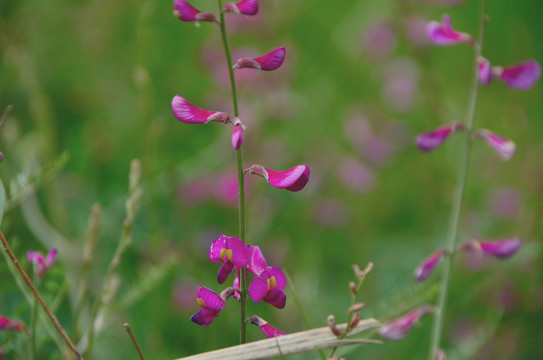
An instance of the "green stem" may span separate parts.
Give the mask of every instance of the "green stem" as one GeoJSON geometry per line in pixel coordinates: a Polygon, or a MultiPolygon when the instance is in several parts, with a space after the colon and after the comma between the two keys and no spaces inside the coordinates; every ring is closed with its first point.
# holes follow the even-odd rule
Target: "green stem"
{"type": "MultiPolygon", "coordinates": [[[[226,30],[224,13],[222,11],[222,0],[217,0],[220,21],[219,24],[222,42],[227,64],[230,79],[234,117],[239,117],[235,78],[232,66],[231,54],[229,48],[226,30]]],[[[239,239],[245,243],[245,206],[243,160],[241,146],[237,151],[237,164],[238,178],[239,200],[239,239]]],[[[240,343],[243,344],[246,342],[246,320],[247,286],[246,280],[247,278],[247,271],[245,268],[240,270],[240,343]]]]}
{"type": "MultiPolygon", "coordinates": [[[[31,359],[34,360],[36,359],[36,331],[37,317],[38,305],[38,301],[36,296],[34,296],[32,307],[31,329],[30,334],[31,332],[31,359]]],[[[34,263],[33,268],[33,275],[34,283],[38,284],[39,279],[38,281],[36,270],[36,266],[34,263]]]]}
{"type": "Polygon", "coordinates": [[[451,213],[449,234],[448,234],[446,247],[452,255],[444,258],[444,272],[441,290],[434,318],[431,336],[430,349],[428,356],[429,360],[435,359],[435,355],[440,346],[443,328],[443,321],[447,303],[447,298],[454,259],[454,253],[458,232],[458,226],[462,203],[464,196],[468,170],[471,153],[472,137],[478,95],[479,83],[477,59],[481,54],[483,41],[486,16],[486,0],[481,0],[481,16],[478,39],[474,45],[475,53],[473,74],[466,119],[466,134],[463,154],[459,174],[457,191],[453,200],[453,204],[451,213]]]}

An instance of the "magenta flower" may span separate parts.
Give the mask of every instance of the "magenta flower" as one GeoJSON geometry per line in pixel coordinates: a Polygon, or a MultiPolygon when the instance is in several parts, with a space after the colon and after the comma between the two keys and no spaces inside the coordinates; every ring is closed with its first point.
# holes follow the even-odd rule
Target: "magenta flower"
{"type": "Polygon", "coordinates": [[[12,320],[1,315],[0,316],[0,330],[10,331],[8,330],[20,332],[26,331],[26,329],[25,325],[21,322],[12,320]]]}
{"type": "Polygon", "coordinates": [[[35,251],[31,251],[33,250],[27,252],[27,259],[32,263],[36,264],[37,273],[38,277],[42,277],[45,273],[47,271],[52,267],[55,262],[57,253],[57,248],[52,248],[45,257],[41,252],[35,251]]]}
{"type": "Polygon", "coordinates": [[[258,70],[262,70],[269,71],[274,70],[280,67],[283,62],[285,57],[286,51],[285,47],[280,47],[263,56],[256,58],[240,58],[233,66],[234,69],[239,68],[253,68],[258,70]]]}
{"type": "Polygon", "coordinates": [[[242,124],[240,119],[236,118],[234,121],[234,125],[232,135],[232,144],[235,150],[239,149],[243,143],[245,126],[242,124]]]}
{"type": "Polygon", "coordinates": [[[171,103],[172,111],[175,117],[180,121],[186,123],[196,124],[205,123],[212,121],[218,122],[222,122],[226,123],[230,121],[228,114],[222,112],[210,111],[201,109],[195,106],[190,103],[185,99],[179,95],[175,95],[171,103]]]}
{"type": "Polygon", "coordinates": [[[450,16],[446,13],[442,18],[442,23],[435,21],[429,22],[426,26],[426,32],[428,37],[431,41],[437,45],[445,46],[458,44],[463,43],[472,43],[473,41],[472,36],[466,33],[456,31],[452,28],[450,16]]]}
{"type": "Polygon", "coordinates": [[[190,320],[198,325],[203,327],[207,327],[219,314],[221,310],[225,308],[225,301],[217,294],[211,290],[202,286],[198,285],[197,292],[197,301],[201,308],[197,313],[191,316],[190,320]]]}
{"type": "Polygon", "coordinates": [[[494,74],[506,83],[510,88],[514,88],[520,90],[527,90],[534,86],[538,81],[541,75],[541,66],[536,60],[529,60],[507,67],[493,67],[494,74]]]}
{"type": "Polygon", "coordinates": [[[257,246],[252,246],[248,245],[247,247],[250,254],[250,260],[247,268],[253,275],[260,276],[268,267],[266,261],[259,247],[257,246]]]}
{"type": "Polygon", "coordinates": [[[217,274],[217,279],[220,284],[224,283],[231,272],[235,269],[243,268],[248,265],[250,255],[244,243],[238,237],[230,237],[222,235],[212,243],[210,249],[209,258],[212,262],[223,263],[217,274]]]}
{"type": "Polygon", "coordinates": [[[438,349],[436,352],[435,356],[435,360],[447,360],[445,352],[441,349],[438,349]]]}
{"type": "Polygon", "coordinates": [[[486,129],[480,129],[477,133],[478,137],[483,139],[489,146],[493,148],[500,157],[505,160],[509,160],[515,153],[516,149],[515,143],[509,139],[499,136],[486,129]]]}
{"type": "Polygon", "coordinates": [[[492,80],[493,76],[493,72],[492,67],[490,61],[483,57],[479,56],[477,60],[478,65],[478,69],[479,79],[481,83],[485,85],[489,85],[492,80]]]}
{"type": "Polygon", "coordinates": [[[286,335],[285,333],[277,329],[270,325],[266,321],[259,317],[255,315],[252,315],[248,320],[253,324],[259,327],[265,335],[267,338],[271,338],[286,335]]]}
{"type": "Polygon", "coordinates": [[[482,241],[473,241],[462,244],[460,249],[466,251],[475,251],[485,255],[493,256],[500,259],[505,259],[510,257],[514,255],[519,250],[521,246],[521,242],[519,238],[505,238],[507,239],[502,239],[484,242],[482,241]]]}
{"type": "Polygon", "coordinates": [[[433,253],[425,259],[415,270],[414,275],[416,280],[420,282],[426,279],[434,270],[438,263],[442,260],[444,255],[448,254],[448,251],[444,248],[433,253]]]}
{"type": "Polygon", "coordinates": [[[449,136],[457,131],[464,129],[464,124],[460,122],[455,123],[451,123],[430,131],[419,134],[416,139],[416,144],[419,150],[426,152],[432,151],[443,143],[449,136]]]}
{"type": "Polygon", "coordinates": [[[245,173],[255,174],[264,177],[270,185],[280,189],[284,189],[295,192],[302,190],[306,185],[309,179],[310,173],[310,169],[305,165],[299,165],[284,171],[277,171],[265,168],[259,165],[252,165],[251,167],[245,170],[245,173]]]}
{"type": "Polygon", "coordinates": [[[174,0],[174,15],[183,21],[190,22],[196,22],[197,26],[200,21],[204,21],[213,22],[215,21],[215,17],[212,13],[199,11],[186,1],[184,0],[174,0]]]}
{"type": "Polygon", "coordinates": [[[234,12],[239,14],[248,15],[256,15],[259,9],[259,5],[258,0],[243,0],[237,3],[231,2],[225,4],[223,11],[226,12],[234,12]]]}
{"type": "Polygon", "coordinates": [[[382,325],[379,331],[380,334],[383,338],[391,340],[400,340],[407,336],[414,326],[422,317],[428,313],[433,312],[433,308],[430,306],[423,306],[419,308],[412,311],[401,317],[392,320],[382,325]]]}
{"type": "Polygon", "coordinates": [[[286,303],[286,296],[283,290],[286,285],[286,278],[283,272],[276,266],[272,266],[263,271],[260,277],[255,277],[251,282],[248,290],[252,300],[257,303],[263,300],[265,302],[279,309],[283,309],[286,303]]]}

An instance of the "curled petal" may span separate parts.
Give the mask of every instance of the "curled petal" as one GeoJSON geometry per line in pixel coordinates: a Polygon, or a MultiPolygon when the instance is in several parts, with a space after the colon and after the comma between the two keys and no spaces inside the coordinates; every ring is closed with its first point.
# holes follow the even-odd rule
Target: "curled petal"
{"type": "Polygon", "coordinates": [[[485,85],[489,85],[492,79],[493,75],[492,67],[490,61],[482,57],[478,57],[477,61],[478,63],[478,69],[479,79],[481,83],[485,85]]]}
{"type": "Polygon", "coordinates": [[[229,262],[225,262],[218,271],[217,278],[219,284],[223,284],[231,273],[232,273],[233,269],[233,263],[229,262]]]}
{"type": "Polygon", "coordinates": [[[255,325],[259,327],[265,335],[266,337],[271,338],[286,335],[285,333],[275,328],[267,323],[266,321],[259,317],[255,315],[254,315],[249,318],[250,322],[255,325]]]}
{"type": "Polygon", "coordinates": [[[266,261],[259,247],[257,246],[247,246],[250,254],[250,260],[248,266],[248,271],[255,275],[260,276],[267,267],[266,261]]]}
{"type": "Polygon", "coordinates": [[[505,238],[507,239],[502,239],[484,242],[480,241],[474,241],[465,243],[461,246],[461,250],[470,251],[477,251],[483,254],[493,256],[500,259],[505,259],[510,257],[514,255],[519,250],[521,246],[521,242],[519,238],[505,238]]]}
{"type": "Polygon", "coordinates": [[[510,88],[514,88],[520,90],[527,90],[534,86],[538,81],[541,75],[541,67],[538,61],[532,60],[528,60],[521,63],[507,67],[495,67],[494,70],[495,74],[505,82],[510,88]]]}
{"type": "Polygon", "coordinates": [[[174,15],[183,21],[190,22],[197,21],[195,22],[202,21],[208,21],[212,22],[215,21],[214,15],[210,13],[206,12],[202,12],[194,7],[185,0],[174,0],[174,15]]]}
{"type": "Polygon", "coordinates": [[[198,312],[191,316],[190,321],[191,321],[202,327],[206,327],[211,324],[212,321],[219,315],[219,311],[212,310],[207,308],[203,308],[198,311],[198,312]]]}
{"type": "Polygon", "coordinates": [[[306,165],[299,165],[284,171],[277,171],[265,168],[259,165],[253,165],[244,172],[258,175],[264,177],[270,185],[280,189],[286,189],[294,192],[302,190],[309,180],[310,170],[306,165]]]}
{"type": "Polygon", "coordinates": [[[267,54],[257,58],[242,58],[237,61],[233,68],[253,68],[258,70],[262,70],[269,71],[274,70],[280,67],[284,60],[286,53],[285,47],[281,47],[274,50],[267,54]]]}
{"type": "Polygon", "coordinates": [[[175,117],[180,121],[186,123],[197,124],[211,122],[209,121],[223,122],[225,123],[229,121],[229,117],[227,113],[211,111],[201,109],[193,105],[179,95],[175,95],[171,103],[172,111],[175,117]]]}
{"type": "Polygon", "coordinates": [[[54,247],[48,253],[45,258],[45,263],[48,268],[52,267],[54,265],[56,258],[57,253],[57,249],[58,248],[54,247]]]}
{"type": "Polygon", "coordinates": [[[433,150],[442,144],[450,135],[459,130],[463,130],[465,126],[461,123],[452,123],[427,132],[422,133],[417,136],[416,141],[416,145],[421,151],[428,152],[433,150]]]}
{"type": "Polygon", "coordinates": [[[276,290],[269,290],[266,296],[263,300],[267,303],[279,309],[283,309],[285,307],[286,303],[286,294],[281,290],[276,289],[276,290]]]}
{"type": "Polygon", "coordinates": [[[432,254],[425,259],[415,270],[414,275],[417,281],[421,282],[427,278],[434,270],[438,263],[442,260],[443,256],[447,253],[447,250],[442,249],[442,250],[437,251],[432,254]]]}
{"type": "Polygon", "coordinates": [[[482,129],[477,132],[478,137],[484,139],[487,144],[494,149],[499,156],[504,160],[508,160],[514,156],[516,150],[516,146],[514,142],[509,139],[497,135],[488,130],[482,129]]]}
{"type": "Polygon", "coordinates": [[[256,15],[259,9],[259,5],[258,0],[243,0],[237,3],[231,2],[225,4],[224,8],[224,12],[234,12],[239,14],[248,15],[256,15]]]}
{"type": "Polygon", "coordinates": [[[219,312],[221,310],[225,307],[225,303],[218,294],[211,290],[205,287],[198,285],[197,292],[197,298],[199,305],[203,308],[205,308],[219,312]]]}
{"type": "Polygon", "coordinates": [[[263,300],[266,296],[268,292],[268,286],[266,280],[260,277],[255,277],[251,282],[248,289],[250,296],[253,301],[257,303],[263,300]]]}
{"type": "Polygon", "coordinates": [[[379,331],[380,334],[383,338],[391,340],[400,340],[404,338],[411,330],[418,321],[426,314],[433,311],[433,308],[429,306],[424,306],[410,312],[405,315],[398,318],[392,320],[382,325],[379,331]]]}
{"type": "Polygon", "coordinates": [[[473,40],[472,36],[466,33],[458,32],[453,29],[451,24],[450,15],[443,15],[442,20],[442,24],[434,21],[429,22],[426,27],[426,32],[428,37],[434,44],[439,45],[445,46],[458,44],[468,42],[466,43],[471,43],[473,40]]]}
{"type": "Polygon", "coordinates": [[[244,132],[245,128],[244,126],[239,119],[234,120],[234,125],[232,135],[232,144],[235,150],[239,149],[243,143],[244,139],[244,132]]]}

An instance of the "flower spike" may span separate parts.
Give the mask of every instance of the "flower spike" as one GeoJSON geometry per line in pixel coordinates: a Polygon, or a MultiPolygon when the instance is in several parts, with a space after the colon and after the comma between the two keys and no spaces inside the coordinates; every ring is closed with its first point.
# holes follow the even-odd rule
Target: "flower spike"
{"type": "Polygon", "coordinates": [[[400,340],[407,336],[414,326],[423,316],[429,313],[434,311],[432,307],[427,305],[414,310],[405,315],[398,318],[392,320],[382,325],[379,331],[380,334],[383,338],[391,340],[400,340]]]}
{"type": "Polygon", "coordinates": [[[433,253],[424,260],[415,270],[414,274],[415,278],[419,283],[424,280],[429,276],[430,276],[433,271],[437,265],[443,258],[443,256],[448,254],[448,250],[444,249],[437,251],[433,253]]]}
{"type": "Polygon", "coordinates": [[[262,70],[269,71],[274,70],[280,67],[283,62],[285,57],[286,51],[285,47],[280,47],[263,56],[256,58],[241,58],[233,65],[233,69],[240,68],[253,68],[258,70],[262,70]]]}
{"type": "Polygon", "coordinates": [[[265,178],[271,186],[281,189],[286,189],[290,191],[295,192],[302,190],[306,185],[309,179],[310,171],[306,165],[299,165],[284,171],[277,171],[265,168],[259,165],[253,165],[244,171],[244,173],[249,173],[258,175],[265,178]]]}
{"type": "Polygon", "coordinates": [[[221,297],[211,290],[202,286],[198,285],[197,292],[197,301],[201,308],[197,313],[191,316],[190,320],[198,325],[203,327],[207,327],[219,314],[221,310],[225,308],[225,302],[221,297]]]}
{"type": "Polygon", "coordinates": [[[287,282],[286,277],[282,271],[276,266],[272,266],[263,271],[261,277],[255,277],[251,282],[248,290],[252,300],[257,303],[263,300],[265,302],[279,309],[283,309],[286,303],[286,296],[283,290],[287,282]]]}
{"type": "Polygon", "coordinates": [[[488,130],[484,129],[477,130],[477,136],[485,141],[488,145],[492,147],[501,158],[506,161],[512,158],[516,150],[516,146],[514,142],[509,139],[497,135],[488,130]]]}
{"type": "Polygon", "coordinates": [[[233,270],[242,268],[248,265],[250,258],[250,254],[246,247],[240,239],[236,237],[230,237],[222,235],[212,243],[209,254],[209,258],[212,262],[223,263],[217,275],[218,282],[221,284],[225,282],[227,278],[233,270]]]}
{"type": "Polygon", "coordinates": [[[416,145],[421,151],[428,152],[433,150],[439,146],[452,134],[460,130],[464,130],[464,124],[460,122],[455,123],[451,123],[433,130],[419,134],[416,139],[416,145]]]}
{"type": "Polygon", "coordinates": [[[520,90],[528,90],[537,83],[541,76],[541,67],[538,61],[532,60],[528,60],[508,67],[494,67],[493,69],[494,75],[504,81],[508,87],[520,90]]]}
{"type": "Polygon", "coordinates": [[[521,242],[519,238],[505,238],[507,239],[502,239],[484,242],[480,241],[475,241],[467,242],[461,245],[460,250],[469,251],[473,251],[478,252],[485,255],[493,256],[500,259],[505,259],[510,257],[514,255],[519,250],[521,246],[521,242]]]}
{"type": "Polygon", "coordinates": [[[239,149],[243,143],[244,139],[244,135],[245,127],[239,118],[235,118],[234,121],[234,125],[232,135],[232,144],[235,150],[239,149]]]}
{"type": "Polygon", "coordinates": [[[249,15],[256,15],[259,9],[259,5],[258,0],[243,0],[237,3],[232,2],[226,3],[224,7],[223,12],[233,12],[238,14],[249,15]]]}
{"type": "Polygon", "coordinates": [[[210,111],[201,109],[195,106],[190,103],[185,99],[179,95],[175,95],[171,103],[172,111],[175,117],[180,121],[186,123],[196,124],[205,123],[212,121],[218,122],[222,122],[226,123],[230,121],[228,114],[221,112],[210,111]]]}
{"type": "Polygon", "coordinates": [[[174,0],[174,15],[183,21],[188,22],[195,22],[198,27],[200,21],[214,22],[215,18],[213,14],[208,12],[203,12],[195,8],[185,0],[174,0]]]}
{"type": "Polygon", "coordinates": [[[452,28],[450,16],[446,13],[442,18],[442,24],[436,21],[432,21],[427,24],[426,28],[426,32],[428,37],[434,44],[444,46],[453,45],[463,43],[473,43],[473,39],[472,36],[466,33],[456,31],[452,28]]]}
{"type": "Polygon", "coordinates": [[[247,320],[251,323],[259,327],[265,335],[267,338],[271,338],[286,335],[285,333],[277,329],[270,325],[266,321],[259,317],[255,315],[254,315],[247,319],[247,320]]]}

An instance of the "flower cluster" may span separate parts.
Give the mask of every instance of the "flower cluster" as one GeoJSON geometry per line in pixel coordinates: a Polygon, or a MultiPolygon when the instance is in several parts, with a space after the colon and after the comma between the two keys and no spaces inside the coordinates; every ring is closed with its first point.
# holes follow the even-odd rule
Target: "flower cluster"
{"type": "Polygon", "coordinates": [[[27,259],[36,266],[37,275],[40,278],[53,266],[56,260],[57,248],[52,248],[45,256],[40,252],[31,250],[27,252],[27,259]]]}

